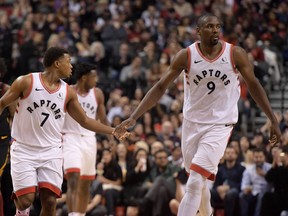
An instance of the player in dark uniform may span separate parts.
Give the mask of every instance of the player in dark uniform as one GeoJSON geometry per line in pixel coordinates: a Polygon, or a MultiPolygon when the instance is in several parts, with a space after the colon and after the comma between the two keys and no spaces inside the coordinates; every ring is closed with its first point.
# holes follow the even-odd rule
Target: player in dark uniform
{"type": "MultiPolygon", "coordinates": [[[[13,203],[10,199],[12,192],[12,185],[9,167],[9,164],[6,168],[7,163],[9,163],[9,148],[11,139],[10,130],[10,124],[12,120],[15,110],[15,106],[11,105],[12,106],[7,107],[0,116],[0,178],[1,182],[0,186],[1,188],[0,195],[0,216],[9,214],[10,208],[12,208],[13,203]],[[2,184],[6,187],[1,187],[2,184]],[[3,193],[3,199],[2,196],[2,191],[3,193]],[[10,183],[8,182],[10,178],[10,183]],[[4,205],[4,210],[2,209],[4,205]],[[5,209],[5,214],[3,213],[5,209]]],[[[1,80],[7,70],[6,65],[4,59],[0,58],[0,78],[1,80]]],[[[0,81],[0,97],[2,97],[10,86],[0,81]]]]}

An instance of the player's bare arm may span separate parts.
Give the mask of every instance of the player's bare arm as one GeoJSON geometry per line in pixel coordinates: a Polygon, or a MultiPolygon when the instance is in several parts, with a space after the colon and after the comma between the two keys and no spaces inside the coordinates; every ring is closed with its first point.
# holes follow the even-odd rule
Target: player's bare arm
{"type": "Polygon", "coordinates": [[[110,125],[110,124],[107,118],[105,105],[104,96],[104,95],[101,89],[97,88],[95,88],[95,93],[98,105],[97,110],[97,116],[98,118],[101,122],[102,123],[106,125],[110,125]]]}
{"type": "Polygon", "coordinates": [[[137,119],[141,116],[148,110],[152,108],[163,95],[164,94],[166,90],[176,78],[180,75],[183,70],[187,69],[188,65],[188,54],[187,49],[182,49],[177,53],[168,69],[167,73],[165,73],[162,77],[147,93],[135,110],[131,115],[131,117],[124,121],[118,126],[117,126],[115,131],[118,133],[123,133],[123,131],[132,126],[135,125],[137,119]]]}
{"type": "MultiPolygon", "coordinates": [[[[97,117],[100,121],[102,123],[106,125],[110,126],[110,123],[107,118],[105,105],[105,101],[103,91],[99,88],[95,88],[95,93],[98,105],[97,110],[97,117]]],[[[114,137],[111,135],[107,135],[107,137],[109,141],[111,147],[116,147],[116,143],[114,137]]]]}
{"type": "MultiPolygon", "coordinates": [[[[18,98],[22,98],[29,94],[31,83],[32,82],[31,77],[30,75],[24,75],[26,76],[21,76],[16,79],[12,84],[11,86],[1,98],[0,101],[0,114],[2,113],[4,109],[8,106],[13,106],[13,102],[14,104],[16,102],[18,98]]],[[[14,115],[14,113],[11,109],[11,111],[14,115]]]]}
{"type": "Polygon", "coordinates": [[[248,58],[246,51],[242,48],[236,46],[233,50],[233,56],[235,64],[236,67],[243,77],[251,95],[254,100],[265,113],[270,120],[272,124],[271,129],[271,133],[270,138],[271,142],[275,144],[276,143],[280,141],[280,138],[281,134],[278,121],[273,112],[266,94],[265,91],[254,74],[253,67],[249,61],[248,58]]]}
{"type": "MultiPolygon", "coordinates": [[[[9,114],[8,119],[10,127],[11,129],[13,119],[16,109],[16,105],[17,105],[16,101],[14,102],[8,106],[9,114]]],[[[6,84],[4,86],[4,92],[7,92],[10,87],[10,85],[6,84]]]]}

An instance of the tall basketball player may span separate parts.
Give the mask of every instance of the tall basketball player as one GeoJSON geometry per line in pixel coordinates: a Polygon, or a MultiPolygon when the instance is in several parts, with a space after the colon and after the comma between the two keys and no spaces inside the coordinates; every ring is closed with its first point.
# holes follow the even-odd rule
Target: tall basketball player
{"type": "Polygon", "coordinates": [[[125,130],[135,124],[137,119],[158,101],[172,82],[184,71],[185,75],[184,82],[185,89],[184,95],[182,143],[182,150],[186,171],[190,173],[186,186],[185,194],[180,204],[178,214],[180,216],[195,216],[199,209],[201,215],[212,215],[212,209],[210,203],[210,194],[207,184],[207,179],[214,180],[219,161],[223,154],[234,125],[238,119],[238,115],[237,102],[240,96],[239,79],[239,75],[242,75],[253,98],[265,113],[271,122],[271,127],[270,142],[275,145],[280,139],[280,131],[277,120],[272,110],[265,92],[263,88],[255,77],[252,67],[248,60],[247,53],[241,48],[230,44],[224,41],[219,40],[221,25],[220,21],[215,15],[208,14],[200,17],[197,22],[197,30],[200,40],[194,43],[188,47],[179,51],[173,60],[167,72],[148,92],[139,105],[128,119],[121,123],[116,129],[117,133],[125,130]]]}

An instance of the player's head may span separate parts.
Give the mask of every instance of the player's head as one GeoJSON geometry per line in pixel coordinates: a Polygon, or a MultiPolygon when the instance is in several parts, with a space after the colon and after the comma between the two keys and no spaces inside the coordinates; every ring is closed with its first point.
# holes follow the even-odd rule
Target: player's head
{"type": "Polygon", "coordinates": [[[6,64],[3,58],[0,58],[0,78],[1,78],[6,74],[7,70],[6,64]]]}
{"type": "Polygon", "coordinates": [[[219,37],[221,29],[221,22],[218,17],[212,14],[205,14],[201,16],[200,16],[197,21],[197,32],[200,37],[201,42],[202,42],[208,45],[212,46],[217,44],[219,40],[219,37]]]}
{"type": "Polygon", "coordinates": [[[91,88],[94,87],[97,81],[97,66],[95,65],[83,62],[79,63],[77,63],[73,69],[73,73],[75,73],[76,79],[77,81],[81,81],[85,84],[87,88],[91,88]]]}
{"type": "Polygon", "coordinates": [[[65,49],[58,47],[51,47],[45,52],[43,62],[45,68],[54,67],[54,69],[56,69],[60,76],[65,78],[70,76],[72,71],[72,66],[70,62],[71,60],[71,58],[68,51],[65,49]]]}

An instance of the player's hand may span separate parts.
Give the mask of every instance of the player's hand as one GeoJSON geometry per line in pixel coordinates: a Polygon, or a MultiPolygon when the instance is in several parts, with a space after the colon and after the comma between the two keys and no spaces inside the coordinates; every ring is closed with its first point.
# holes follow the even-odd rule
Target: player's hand
{"type": "Polygon", "coordinates": [[[118,135],[120,140],[121,138],[122,140],[127,138],[130,134],[127,130],[128,130],[136,124],[136,120],[132,118],[128,118],[128,119],[124,121],[119,125],[115,128],[114,132],[114,136],[116,136],[116,139],[118,135]]]}
{"type": "MultiPolygon", "coordinates": [[[[122,142],[123,141],[130,136],[130,133],[128,131],[120,132],[116,132],[116,128],[112,133],[118,140],[122,142]]],[[[111,146],[110,147],[111,149],[111,146]]]]}
{"type": "Polygon", "coordinates": [[[276,123],[271,124],[270,129],[270,137],[269,142],[272,146],[272,147],[278,144],[279,143],[280,143],[281,136],[281,132],[279,127],[279,123],[278,122],[274,122],[276,123]]]}

